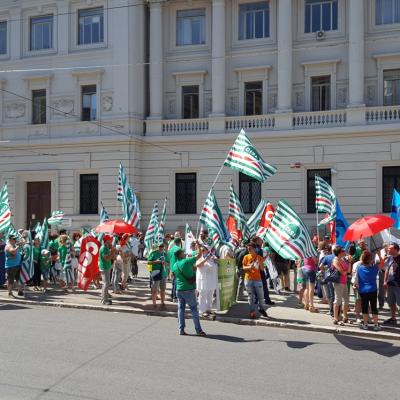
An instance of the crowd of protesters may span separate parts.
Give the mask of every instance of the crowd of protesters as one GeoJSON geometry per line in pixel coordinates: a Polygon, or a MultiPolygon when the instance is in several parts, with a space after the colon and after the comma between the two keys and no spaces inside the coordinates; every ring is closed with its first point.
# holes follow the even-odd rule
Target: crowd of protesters
{"type": "MultiPolygon", "coordinates": [[[[249,317],[253,319],[259,315],[268,318],[267,307],[275,304],[270,297],[270,290],[284,296],[298,293],[298,306],[311,313],[318,313],[320,309],[315,304],[316,299],[329,305],[329,313],[335,326],[355,322],[362,329],[368,329],[371,313],[374,330],[379,331],[378,314],[387,300],[391,315],[383,324],[395,325],[397,312],[400,302],[400,255],[398,243],[385,243],[381,249],[371,252],[365,241],[351,244],[345,248],[331,244],[327,236],[322,242],[314,241],[319,256],[293,261],[285,260],[258,237],[227,244],[216,250],[206,230],[202,230],[199,237],[188,250],[180,233],[167,234],[162,242],[156,243],[152,249],[147,249],[146,259],[149,272],[152,305],[154,309],[165,310],[167,280],[171,279],[172,287],[169,296],[172,301],[178,303],[179,334],[185,335],[185,306],[190,307],[197,335],[205,335],[200,323],[200,315],[206,317],[214,315],[218,283],[218,258],[235,258],[238,278],[237,300],[242,301],[246,292],[249,308],[249,317]],[[349,318],[350,304],[350,294],[354,295],[354,319],[349,318]],[[294,284],[291,290],[290,270],[294,271],[294,284]]],[[[13,286],[17,286],[17,297],[25,297],[25,286],[19,278],[21,264],[27,250],[27,244],[32,236],[33,275],[28,283],[36,291],[46,292],[50,284],[57,285],[67,293],[74,292],[76,285],[81,234],[76,232],[69,237],[65,230],[51,233],[48,249],[42,249],[39,237],[27,231],[19,231],[17,235],[9,235],[6,241],[0,234],[0,286],[4,286],[7,276],[7,290],[10,297],[14,297],[13,286]],[[68,248],[72,258],[70,267],[64,267],[68,248]]],[[[138,275],[138,260],[145,256],[143,235],[124,235],[117,236],[103,235],[99,256],[99,273],[93,281],[94,288],[101,289],[101,302],[106,305],[112,305],[110,290],[115,296],[129,290],[128,283],[138,275]]]]}

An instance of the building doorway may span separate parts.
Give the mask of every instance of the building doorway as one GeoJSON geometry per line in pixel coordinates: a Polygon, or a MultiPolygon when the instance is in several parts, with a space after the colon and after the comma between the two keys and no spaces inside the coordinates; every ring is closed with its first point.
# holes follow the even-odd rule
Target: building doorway
{"type": "Polygon", "coordinates": [[[51,181],[40,181],[38,182],[27,182],[27,219],[26,219],[28,227],[29,228],[33,229],[37,222],[42,223],[45,217],[49,217],[51,212],[51,181]]]}

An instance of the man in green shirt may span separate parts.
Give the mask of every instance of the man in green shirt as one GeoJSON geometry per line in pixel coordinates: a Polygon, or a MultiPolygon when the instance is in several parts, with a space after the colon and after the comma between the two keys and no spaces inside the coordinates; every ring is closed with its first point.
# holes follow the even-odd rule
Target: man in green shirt
{"type": "Polygon", "coordinates": [[[160,292],[161,303],[160,310],[166,310],[165,300],[166,282],[167,278],[167,274],[165,266],[166,259],[166,255],[164,251],[164,244],[160,243],[157,249],[151,252],[148,257],[147,261],[151,268],[151,278],[152,282],[151,291],[153,306],[155,310],[157,306],[156,304],[157,294],[159,290],[160,292]]]}
{"type": "Polygon", "coordinates": [[[112,240],[113,240],[112,236],[104,235],[103,240],[103,244],[100,249],[99,254],[99,269],[101,273],[102,281],[102,290],[101,303],[107,305],[111,305],[112,303],[109,297],[108,289],[110,284],[110,275],[112,263],[111,259],[113,258],[114,249],[112,247],[112,240]]]}
{"type": "Polygon", "coordinates": [[[185,258],[185,253],[181,248],[175,252],[176,261],[171,269],[176,279],[176,286],[178,302],[178,315],[179,335],[186,335],[185,330],[185,308],[187,303],[189,306],[197,335],[202,336],[206,336],[205,332],[201,328],[195,290],[196,288],[196,268],[202,265],[205,260],[202,256],[202,248],[196,244],[197,255],[193,257],[185,258]],[[202,257],[202,261],[198,262],[202,257]]]}
{"type": "MultiPolygon", "coordinates": [[[[172,270],[173,267],[176,261],[175,253],[179,250],[182,249],[182,242],[181,238],[178,237],[174,239],[174,243],[168,253],[168,257],[169,267],[172,275],[173,275],[172,270]]],[[[177,300],[176,289],[176,280],[174,275],[172,278],[171,300],[171,301],[175,302],[177,300]]]]}

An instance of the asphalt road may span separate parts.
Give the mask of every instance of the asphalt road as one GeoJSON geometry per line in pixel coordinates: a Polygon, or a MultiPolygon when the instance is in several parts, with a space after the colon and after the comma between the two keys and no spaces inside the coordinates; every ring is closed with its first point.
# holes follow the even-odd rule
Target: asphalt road
{"type": "MultiPolygon", "coordinates": [[[[0,400],[19,399],[61,400],[82,399],[102,400],[205,399],[231,400],[284,399],[336,399],[344,397],[363,400],[381,398],[386,394],[397,399],[398,389],[398,370],[400,366],[400,343],[281,329],[206,322],[202,326],[209,336],[205,338],[192,336],[181,337],[177,335],[176,319],[104,312],[0,304],[0,400]]],[[[192,321],[188,321],[187,332],[194,333],[192,321]]]]}

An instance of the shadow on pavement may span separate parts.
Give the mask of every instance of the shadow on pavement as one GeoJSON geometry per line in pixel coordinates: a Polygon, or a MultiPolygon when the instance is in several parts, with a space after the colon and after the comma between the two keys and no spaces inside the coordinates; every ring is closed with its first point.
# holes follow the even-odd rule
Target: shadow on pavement
{"type": "Polygon", "coordinates": [[[245,339],[241,337],[232,336],[228,335],[208,334],[205,338],[207,339],[218,340],[226,342],[237,343],[247,343],[262,342],[265,340],[261,339],[245,339]]]}
{"type": "Polygon", "coordinates": [[[280,341],[286,343],[289,348],[296,349],[303,349],[314,344],[316,344],[315,342],[311,342],[295,341],[280,341]]]}
{"type": "Polygon", "coordinates": [[[11,310],[15,310],[28,309],[29,307],[17,305],[16,304],[12,304],[8,303],[9,304],[4,304],[0,303],[0,311],[11,310]]]}
{"type": "Polygon", "coordinates": [[[396,356],[400,354],[400,347],[393,344],[393,343],[380,340],[374,340],[356,337],[341,335],[335,335],[336,340],[349,349],[355,351],[370,351],[385,357],[392,357],[396,356]]]}

